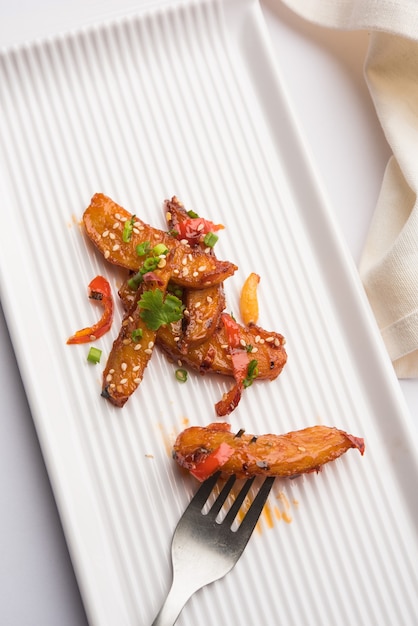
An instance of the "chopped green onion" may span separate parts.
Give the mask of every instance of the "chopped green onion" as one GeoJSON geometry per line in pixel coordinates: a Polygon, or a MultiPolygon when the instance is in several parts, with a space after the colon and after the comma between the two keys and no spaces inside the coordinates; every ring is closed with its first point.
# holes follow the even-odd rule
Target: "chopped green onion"
{"type": "Polygon", "coordinates": [[[141,328],[137,328],[132,331],[131,336],[133,342],[137,342],[142,338],[143,334],[143,332],[141,328]]]}
{"type": "Polygon", "coordinates": [[[102,351],[99,349],[94,347],[90,347],[89,354],[88,352],[87,360],[92,363],[96,364],[100,362],[102,351]]]}
{"type": "Polygon", "coordinates": [[[133,290],[137,290],[139,286],[143,279],[143,275],[141,271],[139,271],[128,280],[128,284],[129,288],[133,290]]]}
{"type": "Polygon", "coordinates": [[[152,271],[156,269],[159,262],[157,258],[151,257],[147,257],[149,258],[146,258],[143,265],[143,270],[144,268],[145,272],[152,271]]]}
{"type": "Polygon", "coordinates": [[[244,388],[251,386],[255,378],[257,377],[259,372],[258,367],[258,362],[255,358],[249,362],[247,371],[247,375],[245,379],[243,380],[243,384],[244,388]]]}
{"type": "Polygon", "coordinates": [[[190,211],[187,211],[187,214],[190,218],[195,219],[193,218],[197,218],[200,216],[197,213],[192,210],[188,210],[190,211]]]}
{"type": "Polygon", "coordinates": [[[153,254],[156,256],[166,255],[168,252],[168,248],[162,243],[160,243],[153,247],[153,254]]]}
{"type": "Polygon", "coordinates": [[[150,249],[150,242],[148,241],[146,241],[136,246],[136,252],[138,256],[143,256],[149,253],[150,249]]]}
{"type": "Polygon", "coordinates": [[[208,232],[205,236],[203,241],[206,246],[213,248],[219,238],[216,234],[212,232],[208,232]]]}
{"type": "Polygon", "coordinates": [[[126,243],[130,241],[132,236],[134,221],[135,223],[135,216],[131,216],[133,217],[129,220],[125,221],[122,236],[123,241],[126,243]]]}
{"type": "Polygon", "coordinates": [[[182,368],[178,368],[175,372],[175,376],[178,381],[182,383],[184,383],[186,382],[188,377],[188,371],[182,368]]]}

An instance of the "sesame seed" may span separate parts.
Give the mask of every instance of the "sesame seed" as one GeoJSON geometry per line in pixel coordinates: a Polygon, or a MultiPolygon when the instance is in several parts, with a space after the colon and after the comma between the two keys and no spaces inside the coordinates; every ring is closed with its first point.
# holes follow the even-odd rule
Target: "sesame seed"
{"type": "Polygon", "coordinates": [[[198,271],[200,272],[204,272],[206,269],[206,265],[201,265],[200,267],[199,265],[198,271]]]}
{"type": "Polygon", "coordinates": [[[122,371],[126,371],[127,367],[127,364],[124,362],[122,362],[121,365],[121,369],[122,371]]]}
{"type": "Polygon", "coordinates": [[[175,338],[174,336],[174,341],[177,342],[181,341],[180,340],[180,337],[176,336],[175,338]]]}
{"type": "Polygon", "coordinates": [[[274,337],[270,336],[268,337],[264,340],[268,343],[272,343],[274,341],[274,337]]]}
{"type": "Polygon", "coordinates": [[[207,303],[211,304],[213,302],[213,298],[211,296],[207,296],[206,299],[207,303]]]}
{"type": "Polygon", "coordinates": [[[152,341],[151,340],[148,344],[148,348],[151,349],[154,347],[154,342],[152,341]]]}
{"type": "Polygon", "coordinates": [[[184,245],[188,245],[188,240],[186,239],[182,239],[181,238],[180,243],[184,245]]]}
{"type": "Polygon", "coordinates": [[[115,244],[112,249],[114,252],[120,249],[120,245],[119,244],[115,244]]]}
{"type": "Polygon", "coordinates": [[[131,323],[135,321],[134,320],[132,316],[129,316],[128,319],[131,323]]]}
{"type": "Polygon", "coordinates": [[[116,220],[120,220],[122,219],[119,213],[116,213],[114,217],[116,220]]]}
{"type": "Polygon", "coordinates": [[[127,378],[123,378],[120,380],[120,384],[123,385],[127,383],[128,381],[128,379],[127,378]]]}
{"type": "Polygon", "coordinates": [[[115,222],[112,227],[114,230],[118,229],[119,227],[119,222],[115,222]]]}
{"type": "Polygon", "coordinates": [[[109,234],[109,232],[110,231],[106,230],[102,233],[102,238],[106,238],[109,234]]]}
{"type": "Polygon", "coordinates": [[[137,378],[135,378],[134,381],[135,384],[139,384],[141,382],[141,378],[139,377],[137,378]]]}
{"type": "Polygon", "coordinates": [[[139,343],[137,343],[134,348],[135,351],[137,351],[141,349],[142,347],[143,346],[139,343]]]}
{"type": "Polygon", "coordinates": [[[109,370],[109,374],[114,374],[115,370],[116,369],[112,368],[109,370]]]}
{"type": "Polygon", "coordinates": [[[179,273],[179,269],[177,268],[176,267],[173,271],[173,275],[174,274],[178,275],[179,273]]]}
{"type": "Polygon", "coordinates": [[[116,390],[118,393],[122,393],[123,389],[121,384],[119,384],[116,386],[116,390]]]}
{"type": "Polygon", "coordinates": [[[109,233],[109,238],[113,240],[116,238],[116,237],[114,233],[109,233]]]}
{"type": "Polygon", "coordinates": [[[184,276],[187,276],[189,273],[189,269],[186,267],[185,267],[182,272],[183,277],[184,276]]]}
{"type": "Polygon", "coordinates": [[[240,345],[244,347],[246,346],[246,343],[244,339],[241,339],[240,341],[240,345]]]}
{"type": "Polygon", "coordinates": [[[200,231],[204,228],[204,224],[202,223],[201,223],[197,226],[197,230],[200,231]]]}
{"type": "Polygon", "coordinates": [[[106,259],[109,258],[110,254],[110,251],[109,250],[105,250],[104,254],[104,258],[106,259]]]}
{"type": "Polygon", "coordinates": [[[186,256],[184,257],[183,258],[181,262],[183,266],[184,264],[184,266],[188,264],[187,263],[188,261],[186,256]]]}
{"type": "Polygon", "coordinates": [[[255,353],[258,352],[258,348],[256,347],[252,347],[251,352],[251,353],[255,353]]]}
{"type": "Polygon", "coordinates": [[[190,262],[193,261],[193,257],[192,253],[189,253],[188,256],[188,258],[190,262]]]}
{"type": "Polygon", "coordinates": [[[196,271],[193,272],[193,277],[196,277],[200,274],[196,271]]]}
{"type": "Polygon", "coordinates": [[[275,338],[274,341],[274,345],[277,347],[279,347],[281,344],[280,340],[277,338],[275,338]]]}
{"type": "Polygon", "coordinates": [[[137,372],[140,368],[140,365],[137,365],[133,367],[132,370],[133,372],[137,372]]]}
{"type": "Polygon", "coordinates": [[[144,350],[145,353],[149,355],[153,354],[152,353],[152,349],[147,348],[147,349],[144,350]]]}
{"type": "Polygon", "coordinates": [[[133,227],[132,231],[133,233],[138,235],[140,234],[140,230],[136,227],[133,227]]]}
{"type": "Polygon", "coordinates": [[[201,306],[201,302],[200,301],[194,304],[195,308],[199,308],[201,306]]]}
{"type": "Polygon", "coordinates": [[[180,368],[183,364],[181,360],[179,359],[177,362],[177,363],[180,368]]]}
{"type": "Polygon", "coordinates": [[[255,343],[259,343],[260,341],[260,337],[258,334],[255,338],[255,343]]]}
{"type": "Polygon", "coordinates": [[[222,344],[221,347],[223,349],[227,349],[228,348],[228,344],[222,344]]]}
{"type": "Polygon", "coordinates": [[[112,376],[110,373],[106,376],[106,382],[111,382],[113,377],[112,376]]]}

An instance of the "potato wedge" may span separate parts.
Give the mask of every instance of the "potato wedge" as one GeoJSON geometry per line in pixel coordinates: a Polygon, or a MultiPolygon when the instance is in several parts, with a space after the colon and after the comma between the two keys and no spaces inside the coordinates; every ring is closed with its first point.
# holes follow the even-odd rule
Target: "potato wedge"
{"type": "Polygon", "coordinates": [[[294,477],[304,473],[319,471],[323,465],[338,458],[350,448],[357,448],[363,456],[365,448],[364,440],[336,428],[318,425],[281,435],[268,434],[255,437],[240,432],[238,436],[231,432],[230,424],[217,422],[206,427],[194,426],[186,429],[178,435],[173,448],[173,456],[177,463],[193,473],[206,458],[216,452],[223,443],[231,448],[230,453],[224,457],[225,462],[219,467],[212,467],[212,473],[219,470],[226,476],[234,474],[239,478],[247,478],[255,475],[289,477],[294,477]]]}
{"type": "MultiPolygon", "coordinates": [[[[224,326],[220,325],[210,338],[202,344],[193,347],[184,355],[178,348],[178,342],[182,332],[179,324],[172,324],[164,328],[159,329],[156,340],[158,345],[175,361],[181,360],[184,364],[204,374],[210,372],[234,377],[227,337],[224,326]]],[[[287,355],[284,347],[285,341],[281,334],[265,330],[255,325],[244,327],[240,325],[240,341],[249,349],[249,355],[258,360],[258,371],[257,380],[274,380],[281,372],[287,360],[287,355]]]]}
{"type": "MultiPolygon", "coordinates": [[[[186,289],[183,298],[186,307],[185,316],[182,327],[182,335],[178,342],[178,348],[183,354],[188,352],[192,347],[200,344],[209,339],[217,327],[220,314],[225,309],[225,299],[223,285],[220,284],[198,290],[192,289],[186,289]]],[[[190,221],[190,216],[182,204],[175,195],[171,200],[165,200],[164,205],[165,216],[170,232],[178,232],[180,224],[190,221]]],[[[189,244],[193,247],[197,247],[214,257],[213,248],[206,246],[204,242],[204,228],[201,229],[202,235],[192,238],[189,244]]],[[[207,220],[203,220],[202,225],[208,224],[207,220]]]]}
{"type": "Polygon", "coordinates": [[[137,388],[142,380],[144,373],[152,354],[156,339],[157,331],[150,329],[141,317],[141,310],[138,304],[138,300],[145,291],[159,289],[165,293],[170,275],[170,271],[167,267],[166,271],[158,270],[155,274],[159,281],[147,283],[142,283],[135,296],[122,322],[118,336],[114,342],[103,373],[102,396],[118,407],[122,407],[137,388]]]}
{"type": "Polygon", "coordinates": [[[154,246],[159,243],[165,244],[168,249],[173,251],[171,266],[172,271],[171,280],[177,284],[192,288],[201,288],[220,283],[236,271],[237,266],[227,261],[219,261],[213,256],[195,248],[182,244],[166,232],[152,227],[131,214],[108,197],[98,192],[93,197],[89,206],[83,214],[83,223],[87,235],[109,262],[134,271],[138,270],[141,264],[141,260],[136,251],[138,245],[148,241],[154,246]],[[127,222],[133,224],[128,242],[123,239],[124,227],[127,222]]]}

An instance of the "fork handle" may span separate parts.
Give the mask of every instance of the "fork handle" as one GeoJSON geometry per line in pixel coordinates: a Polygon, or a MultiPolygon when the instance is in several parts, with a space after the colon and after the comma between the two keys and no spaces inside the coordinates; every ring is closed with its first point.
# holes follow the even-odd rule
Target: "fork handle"
{"type": "Polygon", "coordinates": [[[151,626],[173,626],[176,622],[184,606],[196,589],[186,591],[183,586],[180,591],[174,580],[161,608],[151,626]]]}

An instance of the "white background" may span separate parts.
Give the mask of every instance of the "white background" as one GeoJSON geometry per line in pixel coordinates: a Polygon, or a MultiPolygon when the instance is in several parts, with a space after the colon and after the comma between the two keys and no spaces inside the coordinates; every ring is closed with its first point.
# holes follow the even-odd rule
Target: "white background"
{"type": "MultiPolygon", "coordinates": [[[[340,33],[308,24],[293,14],[278,0],[262,0],[262,5],[284,83],[321,181],[351,254],[358,264],[379,191],[382,177],[390,152],[376,117],[363,76],[363,67],[369,40],[368,32],[340,33]]],[[[62,531],[4,318],[0,309],[0,378],[1,382],[0,439],[0,622],[8,626],[81,626],[87,623],[62,531]]],[[[41,35],[72,27],[103,17],[135,10],[152,2],[145,0],[98,1],[88,0],[0,0],[0,47],[41,35]]],[[[413,416],[418,403],[418,381],[401,381],[401,387],[413,416]]]]}

